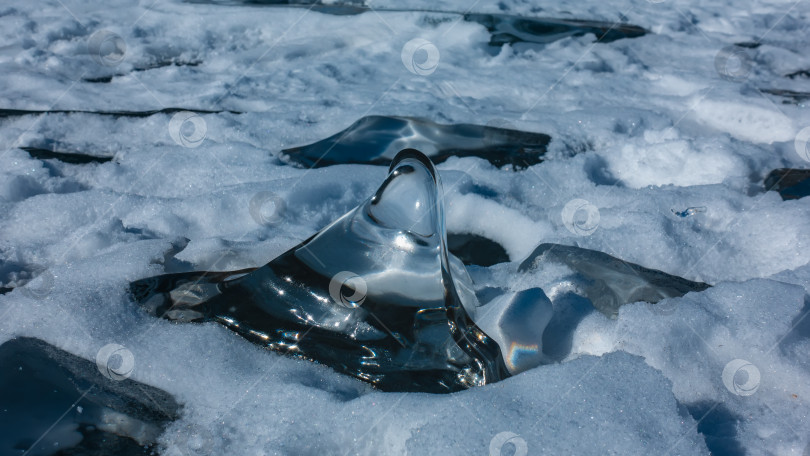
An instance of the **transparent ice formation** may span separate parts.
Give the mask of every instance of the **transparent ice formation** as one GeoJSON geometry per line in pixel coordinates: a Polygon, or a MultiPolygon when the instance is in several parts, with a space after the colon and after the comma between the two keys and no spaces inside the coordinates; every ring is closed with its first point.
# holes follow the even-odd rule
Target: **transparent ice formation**
{"type": "Polygon", "coordinates": [[[493,299],[480,312],[477,321],[483,330],[499,343],[508,371],[513,375],[541,365],[555,362],[543,352],[543,335],[553,316],[554,310],[551,302],[541,288],[532,288],[514,293],[506,293],[493,299]]]}
{"type": "Polygon", "coordinates": [[[646,302],[655,304],[664,299],[678,297],[693,291],[702,291],[709,288],[708,284],[692,281],[625,261],[602,252],[571,246],[547,243],[539,246],[519,265],[518,270],[524,273],[536,268],[554,265],[562,265],[571,272],[558,282],[558,286],[546,290],[553,302],[562,293],[573,292],[589,300],[596,309],[608,316],[616,316],[621,305],[637,302],[646,302]]]}
{"type": "Polygon", "coordinates": [[[346,129],[330,137],[309,145],[284,150],[283,153],[288,161],[310,168],[349,163],[380,164],[388,165],[399,151],[408,148],[418,149],[430,157],[434,163],[440,163],[452,156],[476,156],[487,160],[495,166],[513,165],[516,169],[540,163],[551,138],[545,134],[521,131],[508,128],[467,124],[442,125],[421,118],[382,116],[368,116],[360,119],[346,129]]]}
{"type": "Polygon", "coordinates": [[[406,148],[395,157],[385,180],[374,196],[295,247],[258,269],[219,273],[201,272],[172,274],[141,280],[131,285],[132,294],[150,313],[176,321],[221,323],[251,341],[281,353],[311,359],[390,391],[450,392],[500,380],[540,365],[564,359],[564,341],[569,338],[578,308],[560,297],[567,291],[575,291],[591,302],[587,307],[614,316],[622,304],[640,301],[654,302],[704,289],[708,286],[628,263],[600,252],[554,244],[541,244],[518,268],[520,272],[551,264],[567,266],[571,273],[557,280],[545,293],[542,288],[501,292],[481,307],[463,263],[448,251],[440,179],[430,159],[419,151],[406,148]]]}
{"type": "Polygon", "coordinates": [[[248,273],[199,273],[171,274],[132,283],[133,296],[150,312],[177,321],[217,321],[256,343],[276,351],[313,360],[366,381],[383,390],[437,392],[449,392],[497,381],[510,375],[497,343],[479,328],[473,320],[478,303],[463,263],[448,253],[440,179],[428,157],[410,148],[399,153],[391,165],[389,175],[372,197],[297,246],[262,267],[248,273]]]}

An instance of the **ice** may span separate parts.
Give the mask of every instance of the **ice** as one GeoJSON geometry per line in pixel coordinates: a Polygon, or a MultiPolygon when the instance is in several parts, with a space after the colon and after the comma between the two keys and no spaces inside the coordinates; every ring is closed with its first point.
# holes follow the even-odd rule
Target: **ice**
{"type": "Polygon", "coordinates": [[[772,170],[766,177],[764,181],[765,189],[777,191],[783,199],[797,199],[810,195],[810,170],[802,169],[783,169],[772,170]]]}
{"type": "Polygon", "coordinates": [[[552,304],[541,288],[533,288],[516,293],[510,293],[499,296],[490,301],[479,313],[477,321],[481,328],[499,344],[507,367],[512,374],[523,372],[539,365],[553,362],[543,351],[543,334],[553,315],[554,311],[552,304]]]}
{"type": "Polygon", "coordinates": [[[622,0],[608,2],[486,1],[477,3],[373,0],[358,14],[337,16],[312,9],[225,4],[61,0],[0,6],[0,210],[0,340],[31,336],[91,362],[103,347],[115,342],[134,353],[132,380],[171,393],[184,411],[159,439],[164,454],[485,454],[505,441],[504,455],[523,440],[530,454],[804,454],[808,441],[810,238],[810,198],[785,200],[762,184],[772,169],[809,169],[807,157],[809,37],[807,2],[774,1],[758,3],[622,0]],[[437,167],[444,184],[448,235],[474,235],[500,245],[509,261],[465,266],[482,305],[540,287],[549,298],[556,279],[571,273],[567,266],[543,269],[548,274],[517,273],[518,264],[542,243],[580,247],[713,287],[652,303],[627,303],[612,320],[573,292],[566,313],[552,317],[540,342],[552,361],[499,382],[451,394],[385,393],[329,367],[262,349],[218,324],[177,324],[147,315],[126,298],[127,285],[140,278],[198,270],[231,271],[260,267],[309,238],[371,195],[387,175],[384,166],[339,165],[307,170],[284,164],[280,151],[323,140],[368,116],[422,118],[441,125],[469,124],[543,133],[551,138],[542,162],[514,173],[476,157],[450,157],[437,167]],[[592,32],[543,44],[490,44],[493,35],[483,24],[462,20],[468,13],[635,24],[650,33],[605,43],[592,32]],[[429,74],[416,74],[403,64],[402,49],[415,38],[431,42],[440,53],[429,74]],[[123,60],[110,67],[87,49],[92,35],[107,29],[125,41],[123,60]],[[196,113],[205,123],[205,138],[195,147],[168,127],[180,112],[196,113]],[[572,200],[585,200],[599,211],[598,224],[563,220],[563,211],[572,200]],[[22,147],[87,157],[112,158],[104,163],[74,164],[28,153],[22,147]],[[276,221],[273,201],[260,199],[268,191],[283,199],[284,214],[276,221]],[[750,387],[750,365],[760,370],[758,388],[750,387]],[[722,376],[728,365],[741,368],[731,378],[722,376]],[[706,208],[684,217],[677,216],[690,208],[706,208]]]}
{"type": "Polygon", "coordinates": [[[437,9],[432,5],[413,8],[403,8],[403,4],[396,8],[379,7],[355,1],[306,1],[302,2],[285,0],[279,1],[268,1],[256,3],[244,0],[207,0],[206,3],[225,4],[247,4],[251,5],[295,7],[306,8],[323,13],[339,15],[353,15],[371,11],[382,12],[400,12],[404,11],[426,13],[441,16],[452,16],[459,15],[463,20],[483,25],[492,35],[489,46],[499,47],[505,44],[528,44],[525,48],[532,49],[568,37],[592,34],[601,42],[609,42],[619,39],[643,36],[647,31],[640,27],[634,25],[576,19],[537,18],[506,14],[491,14],[471,13],[469,9],[463,11],[456,11],[437,9]]]}
{"type": "MultiPolygon", "coordinates": [[[[801,351],[786,350],[780,338],[790,333],[797,321],[808,314],[804,306],[804,290],[797,286],[766,280],[754,280],[739,284],[723,284],[699,294],[689,294],[674,303],[671,312],[661,315],[648,305],[634,305],[622,307],[618,324],[595,318],[586,318],[582,325],[600,325],[598,333],[611,339],[617,337],[626,351],[644,356],[648,363],[673,380],[673,391],[683,404],[709,403],[722,405],[739,422],[735,439],[744,448],[762,452],[788,453],[790,446],[782,444],[782,436],[773,432],[776,419],[794,423],[802,422],[807,407],[793,401],[806,393],[807,385],[802,382],[794,383],[787,379],[797,378],[803,368],[796,364],[801,351]],[[750,373],[724,370],[736,360],[742,360],[755,366],[750,373]],[[749,375],[760,375],[760,381],[751,383],[757,389],[749,395],[743,388],[749,375]],[[773,332],[762,332],[763,327],[773,328],[773,332]]],[[[613,341],[596,341],[587,337],[575,336],[573,352],[578,353],[599,353],[606,342],[609,346],[613,341]]],[[[581,335],[592,333],[594,329],[586,329],[581,335]]],[[[807,340],[806,333],[798,339],[807,340]]]]}
{"type": "Polygon", "coordinates": [[[389,164],[399,150],[414,148],[428,155],[434,163],[440,163],[451,157],[478,156],[497,166],[511,165],[515,168],[523,168],[540,162],[551,139],[548,135],[498,127],[465,124],[441,125],[424,119],[382,116],[373,116],[360,119],[343,131],[310,145],[283,150],[286,160],[308,168],[350,163],[389,164]]]}
{"type": "MultiPolygon", "coordinates": [[[[373,196],[305,241],[259,269],[222,273],[186,273],[143,279],[130,285],[134,296],[151,314],[182,322],[217,321],[255,343],[285,354],[312,359],[390,391],[450,392],[500,380],[507,375],[499,347],[472,320],[479,305],[462,262],[447,252],[442,185],[432,162],[418,150],[406,149],[395,156],[385,181],[373,196]]],[[[524,319],[523,311],[512,309],[511,319],[524,319]]],[[[516,332],[500,339],[509,342],[524,335],[516,332]]],[[[511,367],[513,374],[526,368],[511,367]]]]}
{"type": "Polygon", "coordinates": [[[129,360],[126,349],[119,351],[115,347],[95,364],[33,338],[19,338],[0,344],[0,386],[0,402],[3,406],[0,422],[3,432],[0,436],[0,453],[7,455],[27,453],[31,455],[42,456],[71,452],[89,455],[118,454],[138,454],[141,446],[154,445],[168,424],[179,417],[181,408],[170,395],[155,388],[126,379],[130,371],[114,371],[126,366],[119,353],[129,360]]]}
{"type": "Polygon", "coordinates": [[[490,266],[495,264],[509,261],[509,257],[501,245],[494,241],[483,236],[467,233],[454,233],[448,235],[448,250],[466,265],[490,266]]]}
{"type": "Polygon", "coordinates": [[[630,263],[601,252],[570,246],[554,244],[541,244],[518,267],[518,272],[529,272],[536,275],[543,275],[547,284],[546,289],[556,297],[574,293],[589,300],[596,309],[609,316],[617,315],[621,305],[642,301],[654,304],[666,298],[680,297],[689,292],[703,291],[709,287],[706,283],[695,282],[630,263]],[[563,266],[567,271],[559,271],[559,266],[563,266]]]}
{"type": "Polygon", "coordinates": [[[640,27],[627,24],[621,24],[582,20],[543,19],[531,18],[502,14],[473,14],[464,14],[465,20],[478,22],[486,27],[492,34],[490,45],[497,46],[505,44],[527,43],[534,44],[547,44],[565,37],[593,34],[600,42],[609,42],[624,38],[632,38],[643,36],[647,31],[640,27]]]}

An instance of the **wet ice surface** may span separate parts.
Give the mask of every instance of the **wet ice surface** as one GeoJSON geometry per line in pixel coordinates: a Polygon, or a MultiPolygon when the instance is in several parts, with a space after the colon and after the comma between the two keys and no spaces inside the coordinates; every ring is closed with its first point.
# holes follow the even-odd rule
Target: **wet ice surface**
{"type": "MultiPolygon", "coordinates": [[[[762,184],[772,169],[808,167],[806,148],[796,147],[810,121],[805,102],[768,93],[762,89],[808,93],[808,11],[805,3],[773,2],[741,10],[735,2],[589,2],[576,4],[504,2],[480,3],[471,13],[617,21],[641,26],[651,34],[599,44],[594,35],[570,36],[531,50],[505,44],[494,52],[487,27],[447,14],[399,11],[336,16],[306,10],[170,3],[142,5],[62,1],[33,5],[0,7],[0,93],[2,153],[0,240],[0,337],[33,336],[90,361],[110,342],[125,346],[136,360],[131,379],[167,392],[183,405],[183,413],[159,439],[166,454],[481,454],[511,439],[535,453],[735,454],[802,454],[807,446],[810,353],[807,294],[810,288],[808,198],[785,200],[762,184]],[[516,173],[473,157],[451,158],[438,166],[446,189],[447,231],[482,236],[502,246],[510,263],[467,267],[481,302],[512,295],[547,285],[548,275],[517,272],[517,265],[542,243],[578,246],[713,287],[655,304],[629,303],[612,320],[569,294],[570,313],[557,317],[566,329],[548,345],[556,363],[530,369],[501,382],[447,395],[379,392],[330,368],[264,351],[218,324],[180,325],[150,317],[126,298],[128,282],[169,272],[259,267],[301,242],[372,194],[386,174],[383,166],[339,165],[310,170],[285,165],[279,151],[320,141],[371,115],[425,118],[440,124],[494,125],[551,136],[543,162],[516,173]],[[117,34],[127,46],[118,62],[114,45],[107,62],[88,52],[89,37],[101,29],[117,34]],[[75,164],[32,156],[20,146],[113,159],[104,163],[75,164]],[[417,37],[434,44],[440,55],[435,68],[420,50],[412,65],[403,64],[403,47],[417,37]],[[170,132],[178,108],[200,114],[170,132]],[[674,214],[705,206],[685,218],[674,214]]],[[[376,8],[436,9],[434,2],[374,2],[376,8]]],[[[464,11],[468,5],[447,4],[447,10],[464,11]]]]}
{"type": "Polygon", "coordinates": [[[471,13],[469,8],[464,11],[448,9],[438,9],[434,6],[409,8],[385,6],[378,8],[355,1],[337,2],[272,0],[268,1],[212,0],[190,0],[195,3],[207,3],[225,5],[239,5],[305,8],[326,14],[345,15],[353,15],[372,11],[377,13],[410,12],[432,13],[438,16],[460,16],[454,20],[461,20],[481,24],[492,34],[488,45],[496,47],[506,44],[520,44],[522,49],[535,48],[568,37],[592,34],[599,42],[610,42],[619,39],[643,36],[647,31],[641,27],[623,23],[564,18],[544,18],[509,14],[471,13]]]}

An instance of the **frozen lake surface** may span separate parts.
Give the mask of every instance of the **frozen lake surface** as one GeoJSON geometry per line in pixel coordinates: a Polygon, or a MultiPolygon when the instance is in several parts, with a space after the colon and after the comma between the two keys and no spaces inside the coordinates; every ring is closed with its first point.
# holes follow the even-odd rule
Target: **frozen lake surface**
{"type": "MultiPolygon", "coordinates": [[[[810,218],[810,198],[784,199],[764,184],[773,169],[810,167],[810,5],[800,1],[768,1],[742,6],[729,0],[702,2],[627,0],[564,5],[544,0],[485,2],[376,1],[345,7],[279,7],[241,3],[54,1],[0,5],[0,344],[22,337],[37,338],[77,358],[61,357],[106,381],[93,362],[117,352],[126,367],[125,379],[177,405],[153,449],[164,455],[543,454],[810,454],[810,218]],[[443,157],[437,167],[443,181],[447,231],[457,242],[486,239],[487,254],[505,262],[472,261],[465,266],[479,298],[537,288],[572,310],[558,314],[549,348],[554,361],[494,383],[448,394],[385,392],[322,365],[261,349],[217,323],[179,324],[150,316],[128,297],[130,282],[161,274],[197,270],[230,271],[261,266],[304,240],[372,195],[387,176],[381,160],[401,145],[443,157]],[[657,303],[630,302],[612,316],[594,310],[563,268],[532,268],[521,265],[540,245],[550,243],[585,248],[712,287],[657,303]],[[318,153],[328,154],[333,141],[364,145],[365,158],[317,164],[318,153]],[[495,147],[521,158],[523,164],[479,152],[495,147]],[[355,124],[368,117],[396,123],[355,124]],[[383,141],[368,140],[368,132],[390,135],[383,141]],[[504,129],[531,133],[504,137],[504,129]]],[[[80,440],[81,389],[52,416],[42,411],[48,432],[17,439],[22,420],[0,403],[0,454],[55,454],[80,440]]],[[[22,370],[17,361],[0,365],[0,377],[22,370]]]]}

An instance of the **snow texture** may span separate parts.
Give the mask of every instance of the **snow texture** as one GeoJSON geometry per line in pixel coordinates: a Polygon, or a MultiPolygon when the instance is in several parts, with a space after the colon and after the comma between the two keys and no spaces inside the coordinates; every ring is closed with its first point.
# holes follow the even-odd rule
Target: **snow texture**
{"type": "Polygon", "coordinates": [[[804,129],[810,126],[808,105],[762,91],[768,88],[809,92],[810,3],[766,0],[743,6],[729,0],[676,2],[638,0],[562,2],[507,0],[475,3],[474,12],[626,22],[651,30],[646,36],[600,44],[593,35],[566,38],[541,47],[517,46],[490,47],[487,29],[449,13],[383,10],[387,8],[467,11],[467,2],[373,1],[374,10],[358,15],[330,15],[308,9],[190,3],[57,0],[0,4],[0,109],[61,112],[0,116],[0,287],[15,288],[0,295],[0,343],[16,336],[34,336],[92,361],[107,343],[123,344],[135,357],[132,378],[169,392],[185,405],[184,414],[159,440],[165,454],[510,454],[621,454],[806,454],[810,445],[810,254],[810,198],[783,201],[776,192],[764,192],[762,180],[772,168],[809,168],[804,129]],[[341,165],[309,170],[286,165],[277,157],[281,150],[329,137],[365,115],[418,116],[442,123],[492,124],[551,135],[547,160],[522,171],[499,169],[478,158],[452,158],[440,165],[450,232],[480,234],[503,245],[512,262],[468,269],[477,287],[518,291],[556,286],[542,274],[517,274],[517,264],[542,242],[578,245],[715,287],[653,306],[641,302],[624,306],[615,320],[592,311],[574,318],[562,362],[531,369],[505,381],[449,395],[382,393],[320,365],[262,350],[216,324],[179,325],[147,316],[125,296],[129,281],[166,272],[195,269],[230,270],[266,263],[366,199],[386,176],[384,166],[341,165]],[[437,66],[419,74],[403,64],[402,48],[419,37],[440,51],[437,66]],[[573,199],[583,199],[598,210],[598,228],[583,232],[561,215],[573,199]],[[32,158],[22,146],[114,159],[81,165],[32,158]],[[269,208],[270,216],[256,216],[257,195],[273,195],[285,202],[269,208]],[[718,415],[732,424],[723,436],[711,434],[718,415]],[[706,208],[685,218],[672,214],[690,207],[706,208]],[[99,113],[161,111],[150,115],[111,115],[99,113]]]}

